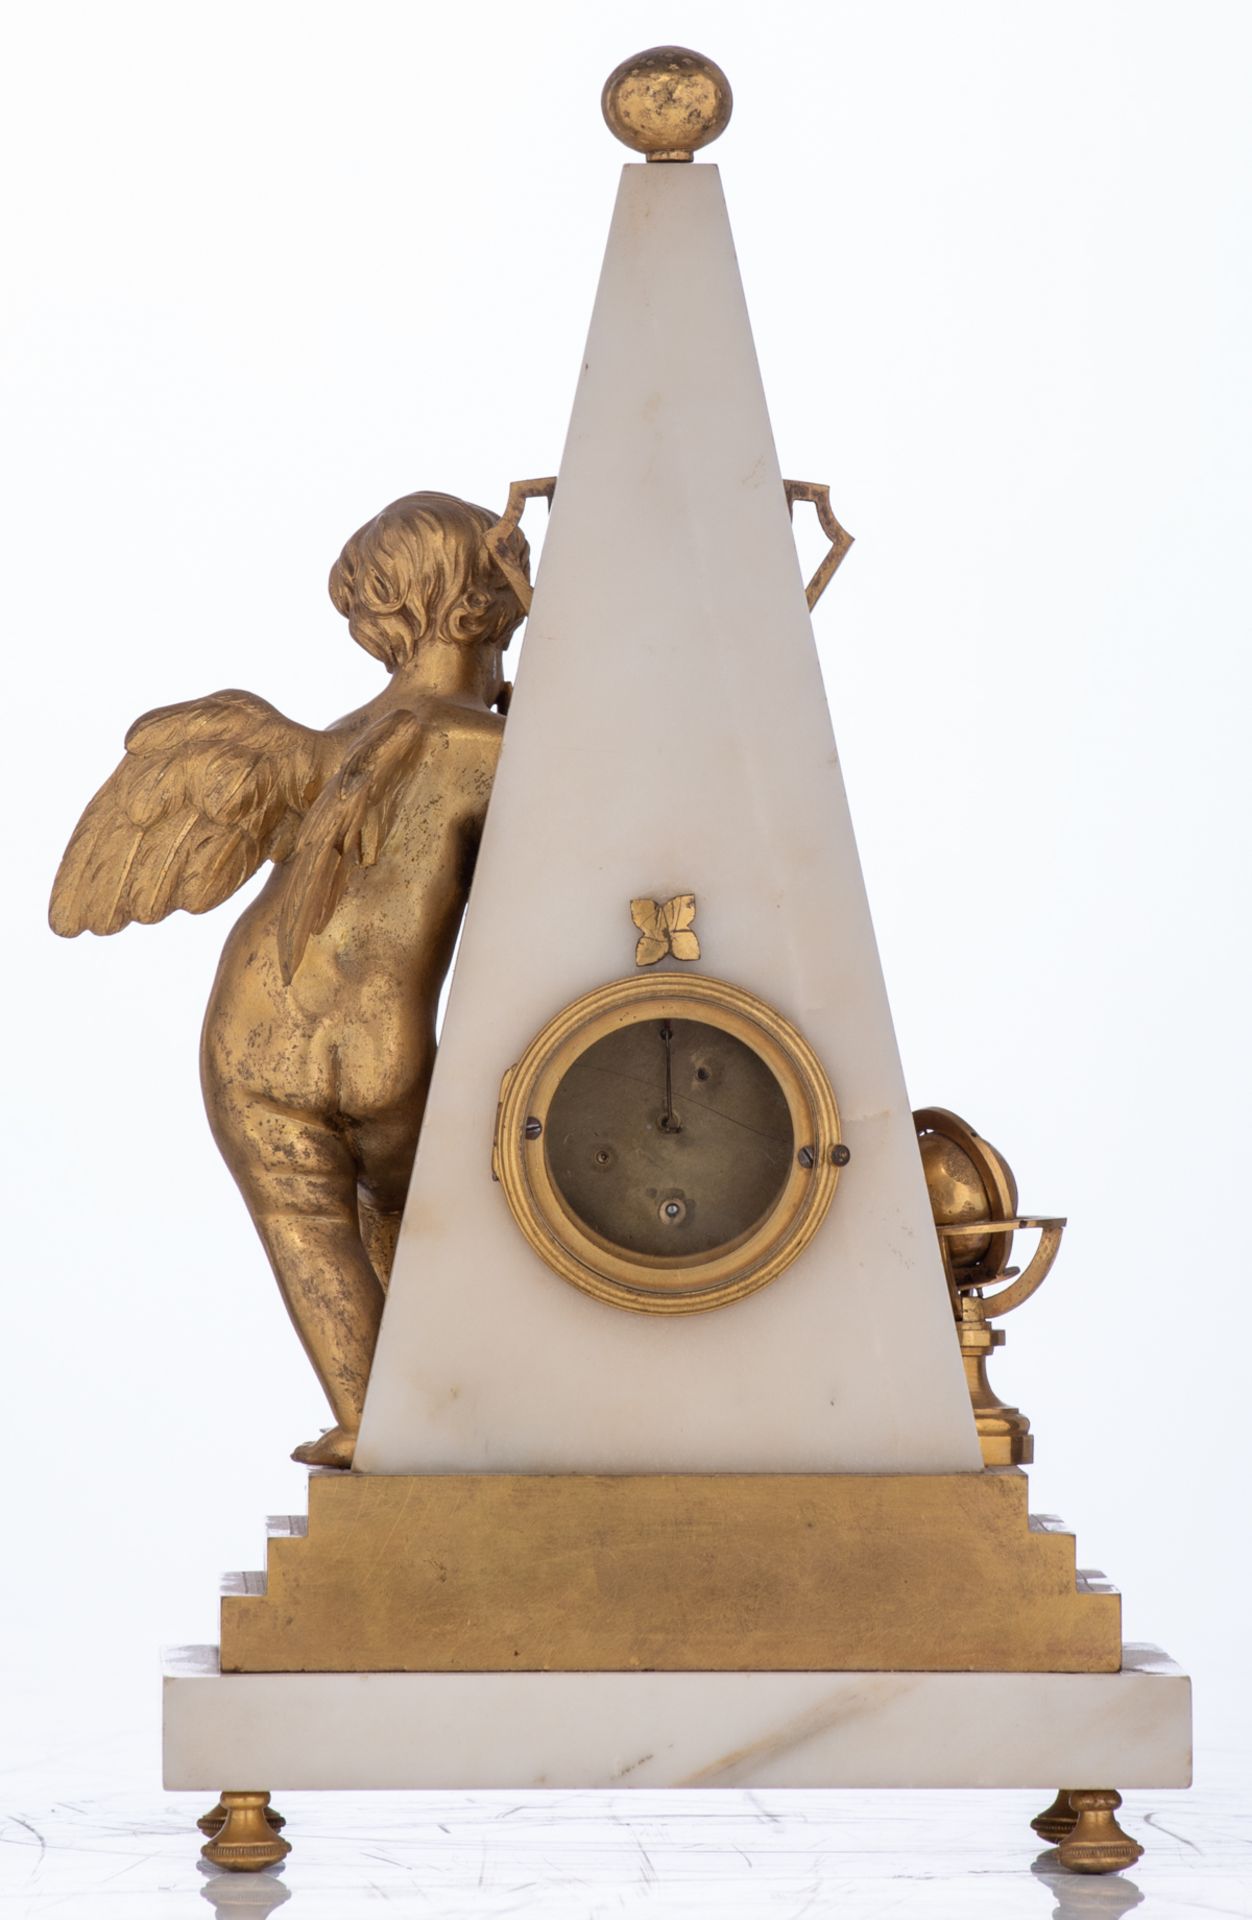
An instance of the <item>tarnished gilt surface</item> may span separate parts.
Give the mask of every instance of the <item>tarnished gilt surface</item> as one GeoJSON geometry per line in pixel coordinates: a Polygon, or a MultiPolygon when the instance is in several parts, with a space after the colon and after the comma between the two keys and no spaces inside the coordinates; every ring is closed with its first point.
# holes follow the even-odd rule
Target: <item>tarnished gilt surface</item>
{"type": "Polygon", "coordinates": [[[548,1108],[544,1139],[549,1170],[559,1195],[588,1229],[618,1246],[653,1257],[701,1258],[751,1231],[776,1202],[789,1174],[795,1143],[786,1096],[764,1061],[740,1040],[708,1022],[641,1020],[604,1036],[570,1065],[548,1108]]]}
{"type": "Polygon", "coordinates": [[[1013,1470],[964,1475],[311,1476],[308,1537],[270,1539],[266,1597],[225,1596],[220,1607],[223,1671],[821,1670],[1114,1672],[1120,1667],[1120,1602],[1116,1593],[1077,1590],[1073,1537],[1028,1525],[1026,1478],[1013,1470]]]}
{"type": "Polygon", "coordinates": [[[706,56],[676,45],[650,48],[621,63],[605,82],[601,104],[606,123],[617,138],[652,161],[690,162],[695,151],[719,137],[729,122],[733,106],[731,89],[723,71],[706,56]]]}
{"type": "MultiPolygon", "coordinates": [[[[354,639],[389,669],[390,682],[371,703],[322,732],[293,723],[256,696],[234,690],[151,712],[130,728],[125,759],[88,806],[60,863],[49,914],[56,933],[109,933],[183,909],[200,914],[222,902],[269,860],[275,870],[228,937],[205,1018],[201,1057],[204,1098],[215,1137],[249,1208],[298,1331],[338,1423],[326,1440],[298,1449],[299,1458],[326,1466],[350,1463],[435,1052],[435,1009],[464,907],[500,747],[503,655],[522,608],[483,539],[496,516],[445,494],[420,493],[393,503],[350,539],[331,574],[330,592],[354,639]]],[[[514,535],[513,565],[526,573],[526,543],[514,535]]]]}
{"type": "Polygon", "coordinates": [[[916,1110],[913,1116],[950,1294],[984,1465],[990,1468],[1029,1465],[1034,1459],[1034,1441],[1026,1414],[1000,1400],[987,1376],[988,1357],[1006,1336],[990,1324],[1026,1301],[1047,1278],[1059,1249],[1066,1219],[1019,1216],[1017,1181],[1007,1159],[964,1120],[946,1108],[916,1110]],[[1009,1265],[1016,1230],[1037,1229],[1041,1240],[1024,1271],[1009,1265]]]}

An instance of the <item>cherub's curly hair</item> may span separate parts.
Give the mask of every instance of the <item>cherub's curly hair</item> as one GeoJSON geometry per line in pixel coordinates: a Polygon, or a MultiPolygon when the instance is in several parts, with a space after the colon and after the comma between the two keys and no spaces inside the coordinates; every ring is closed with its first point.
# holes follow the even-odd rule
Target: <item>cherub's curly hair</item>
{"type": "MultiPolygon", "coordinates": [[[[518,599],[484,544],[483,536],[499,516],[451,495],[421,491],[392,502],[348,540],[330,573],[329,592],[335,607],[348,618],[352,638],[392,671],[411,660],[423,641],[465,645],[488,642],[505,646],[524,615],[518,599]]],[[[522,541],[520,563],[528,572],[529,552],[522,541]]]]}

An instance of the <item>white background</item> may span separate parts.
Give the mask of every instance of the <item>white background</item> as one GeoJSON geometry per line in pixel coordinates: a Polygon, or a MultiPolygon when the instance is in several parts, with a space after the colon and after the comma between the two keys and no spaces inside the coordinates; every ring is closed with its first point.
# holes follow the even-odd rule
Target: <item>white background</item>
{"type": "Polygon", "coordinates": [[[368,697],[378,680],[324,593],[341,541],[390,498],[426,486],[502,504],[509,480],[556,468],[621,160],[598,115],[599,85],[620,57],[661,39],[702,47],[724,64],[737,100],[720,161],[784,472],[827,481],[857,544],[815,619],[912,1099],[961,1111],[1010,1155],[1026,1207],[1072,1220],[1053,1279],[1010,1324],[994,1380],[1038,1431],[1031,1504],[1076,1526],[1080,1556],[1124,1587],[1127,1637],[1158,1640],[1195,1671],[1201,1749],[1239,1741],[1248,1716],[1247,1385],[1252,1333],[1240,1202],[1246,1180],[1250,190],[1247,96],[1252,17],[1240,4],[620,4],[165,4],[10,8],[3,165],[5,623],[10,698],[5,736],[5,1547],[0,1654],[76,1753],[123,1717],[150,1719],[156,1793],[155,1650],[161,1640],[213,1640],[219,1570],[260,1564],[263,1515],[304,1506],[303,1476],[285,1456],[324,1422],[319,1395],[198,1105],[197,1026],[231,910],[70,945],[46,932],[45,897],[63,843],[141,710],[237,684],[316,724],[368,697]]]}

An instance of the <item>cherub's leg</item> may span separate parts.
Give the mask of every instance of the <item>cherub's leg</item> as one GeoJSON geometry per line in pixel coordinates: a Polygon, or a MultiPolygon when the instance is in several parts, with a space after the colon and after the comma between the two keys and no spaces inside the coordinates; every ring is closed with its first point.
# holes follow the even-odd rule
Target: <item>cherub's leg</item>
{"type": "Polygon", "coordinates": [[[393,1265],[403,1209],[384,1210],[373,1205],[363,1187],[358,1192],[358,1204],[362,1238],[375,1271],[384,1289],[388,1288],[393,1265]]]}
{"type": "Polygon", "coordinates": [[[421,1110],[414,1101],[403,1113],[353,1125],[349,1134],[360,1165],[358,1203],[362,1237],[384,1289],[389,1285],[404,1206],[411,1175],[421,1117],[421,1110]]]}
{"type": "Polygon", "coordinates": [[[233,1092],[228,1116],[217,1110],[214,1128],[256,1225],[296,1330],[324,1389],[342,1437],[320,1464],[348,1464],[362,1409],[384,1299],[383,1288],[362,1241],[357,1208],[357,1165],[342,1133],[314,1115],[291,1112],[267,1099],[233,1092]]]}

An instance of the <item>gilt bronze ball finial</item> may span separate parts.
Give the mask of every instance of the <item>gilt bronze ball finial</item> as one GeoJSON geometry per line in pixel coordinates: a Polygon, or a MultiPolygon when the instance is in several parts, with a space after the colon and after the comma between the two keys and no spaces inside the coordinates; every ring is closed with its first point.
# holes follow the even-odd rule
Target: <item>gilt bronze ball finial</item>
{"type": "Polygon", "coordinates": [[[691,162],[695,151],[719,137],[729,123],[733,102],[729,81],[717,65],[703,55],[682,47],[668,46],[649,49],[622,62],[607,79],[602,96],[602,110],[611,132],[626,145],[644,154],[649,162],[691,162]]]}

